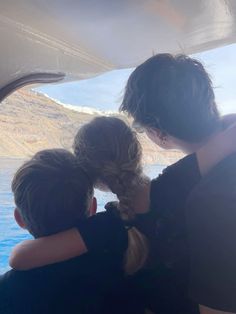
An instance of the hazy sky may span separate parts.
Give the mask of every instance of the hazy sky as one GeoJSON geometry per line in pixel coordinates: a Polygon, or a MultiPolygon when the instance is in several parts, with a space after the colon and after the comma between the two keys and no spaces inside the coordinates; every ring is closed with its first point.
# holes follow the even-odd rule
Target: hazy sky
{"type": "MultiPolygon", "coordinates": [[[[120,104],[125,84],[129,75],[132,71],[132,69],[125,70],[117,70],[104,74],[92,79],[77,82],[60,84],[61,85],[50,85],[42,87],[39,90],[60,101],[67,104],[92,107],[104,110],[116,110],[120,104]]],[[[236,112],[236,44],[212,50],[202,53],[193,55],[202,61],[211,75],[215,89],[216,98],[220,108],[223,113],[236,112]]]]}

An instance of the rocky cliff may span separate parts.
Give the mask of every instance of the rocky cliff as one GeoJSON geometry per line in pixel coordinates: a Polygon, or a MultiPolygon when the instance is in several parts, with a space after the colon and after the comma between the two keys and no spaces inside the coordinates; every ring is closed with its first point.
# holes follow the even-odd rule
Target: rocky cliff
{"type": "MultiPolygon", "coordinates": [[[[73,137],[80,126],[87,122],[99,114],[97,113],[90,113],[80,112],[68,109],[43,95],[27,89],[22,89],[9,96],[0,106],[0,156],[9,157],[25,157],[32,156],[36,151],[47,148],[62,147],[69,149],[71,148],[73,137]]],[[[169,164],[177,160],[182,156],[178,151],[165,151],[161,150],[154,144],[143,134],[140,134],[140,139],[143,149],[144,163],[150,163],[169,164]]]]}

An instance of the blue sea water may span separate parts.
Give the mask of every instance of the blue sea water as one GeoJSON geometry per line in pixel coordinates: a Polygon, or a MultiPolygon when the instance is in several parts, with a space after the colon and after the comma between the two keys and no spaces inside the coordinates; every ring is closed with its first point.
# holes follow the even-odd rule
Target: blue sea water
{"type": "MultiPolygon", "coordinates": [[[[21,159],[0,158],[0,275],[9,269],[8,263],[8,259],[12,248],[18,243],[31,237],[26,230],[19,228],[14,219],[13,213],[14,211],[14,205],[13,196],[11,192],[11,182],[14,174],[16,170],[24,161],[21,159]]],[[[98,210],[103,210],[104,206],[107,202],[115,199],[111,193],[96,191],[96,195],[98,202],[98,210]]],[[[154,165],[150,166],[145,167],[145,173],[151,177],[154,177],[158,175],[164,167],[159,165],[154,165]]]]}

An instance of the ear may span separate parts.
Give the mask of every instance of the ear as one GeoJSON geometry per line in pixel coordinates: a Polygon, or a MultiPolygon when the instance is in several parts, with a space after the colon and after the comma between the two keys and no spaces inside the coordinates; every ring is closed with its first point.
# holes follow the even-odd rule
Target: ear
{"type": "Polygon", "coordinates": [[[146,131],[146,133],[150,140],[157,144],[158,146],[160,142],[160,140],[162,137],[163,136],[161,131],[158,129],[151,128],[147,128],[146,131]]]}
{"type": "Polygon", "coordinates": [[[16,207],[14,211],[14,216],[15,220],[20,227],[24,229],[26,229],[26,225],[18,209],[16,207]]]}
{"type": "Polygon", "coordinates": [[[173,144],[171,140],[170,141],[170,136],[166,133],[158,129],[153,129],[151,128],[146,130],[146,133],[150,140],[152,141],[160,147],[164,149],[171,149],[175,148],[175,144],[173,147],[173,144]]]}
{"type": "Polygon", "coordinates": [[[89,211],[89,216],[95,215],[97,211],[97,200],[94,196],[93,199],[92,199],[90,207],[88,211],[89,211]]]}

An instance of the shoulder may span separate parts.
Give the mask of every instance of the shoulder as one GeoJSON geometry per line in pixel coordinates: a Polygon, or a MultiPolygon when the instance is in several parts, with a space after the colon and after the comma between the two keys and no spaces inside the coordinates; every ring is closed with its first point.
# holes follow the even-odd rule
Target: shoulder
{"type": "Polygon", "coordinates": [[[163,184],[163,185],[167,184],[171,182],[178,182],[180,183],[186,181],[194,181],[194,184],[195,183],[200,180],[201,176],[198,167],[197,159],[195,154],[193,154],[185,157],[172,165],[165,168],[161,174],[156,178],[152,180],[152,185],[154,189],[156,185],[157,186],[163,184]]]}
{"type": "Polygon", "coordinates": [[[1,293],[5,288],[7,288],[8,285],[10,285],[10,283],[15,281],[14,276],[15,278],[15,271],[13,270],[11,270],[7,272],[0,276],[0,289],[1,293]]]}
{"type": "Polygon", "coordinates": [[[28,282],[31,277],[31,272],[33,271],[17,271],[12,269],[1,276],[0,277],[0,289],[1,293],[5,288],[5,292],[13,294],[13,293],[17,293],[17,289],[18,290],[20,291],[23,288],[27,288],[28,286],[28,282]]]}
{"type": "Polygon", "coordinates": [[[24,289],[22,289],[25,284],[25,281],[21,280],[21,275],[19,279],[18,273],[13,270],[11,270],[0,276],[0,312],[3,313],[10,313],[13,308],[14,301],[22,295],[24,289]]]}
{"type": "Polygon", "coordinates": [[[5,290],[5,288],[7,281],[7,273],[5,274],[0,276],[0,299],[2,295],[2,294],[5,290]]]}
{"type": "Polygon", "coordinates": [[[198,164],[196,154],[193,153],[193,154],[188,155],[181,159],[175,163],[167,167],[163,172],[163,174],[174,173],[178,173],[184,171],[189,171],[194,172],[192,171],[199,173],[198,164]]]}
{"type": "Polygon", "coordinates": [[[0,276],[0,313],[8,313],[12,310],[8,310],[11,309],[11,305],[9,291],[10,291],[8,287],[8,281],[7,276],[8,278],[8,273],[5,274],[0,276]]]}
{"type": "Polygon", "coordinates": [[[151,187],[151,202],[153,207],[162,209],[164,208],[173,207],[175,208],[179,206],[183,207],[183,204],[186,200],[188,195],[194,186],[200,181],[201,177],[198,167],[197,159],[195,154],[187,156],[176,163],[166,168],[161,175],[159,175],[156,179],[152,180],[151,187]]]}
{"type": "Polygon", "coordinates": [[[87,230],[92,229],[95,231],[93,232],[105,230],[103,231],[105,232],[112,231],[113,227],[115,229],[123,229],[124,227],[123,223],[119,216],[114,209],[114,207],[110,208],[110,205],[108,209],[108,210],[100,212],[92,216],[91,216],[85,220],[81,221],[78,225],[79,230],[85,229],[87,230]]]}
{"type": "Polygon", "coordinates": [[[83,221],[77,226],[80,233],[89,251],[91,252],[103,250],[106,250],[118,252],[119,251],[123,253],[126,249],[128,244],[128,238],[127,231],[123,222],[119,217],[119,216],[114,214],[113,210],[106,210],[108,211],[101,212],[83,221]]]}

